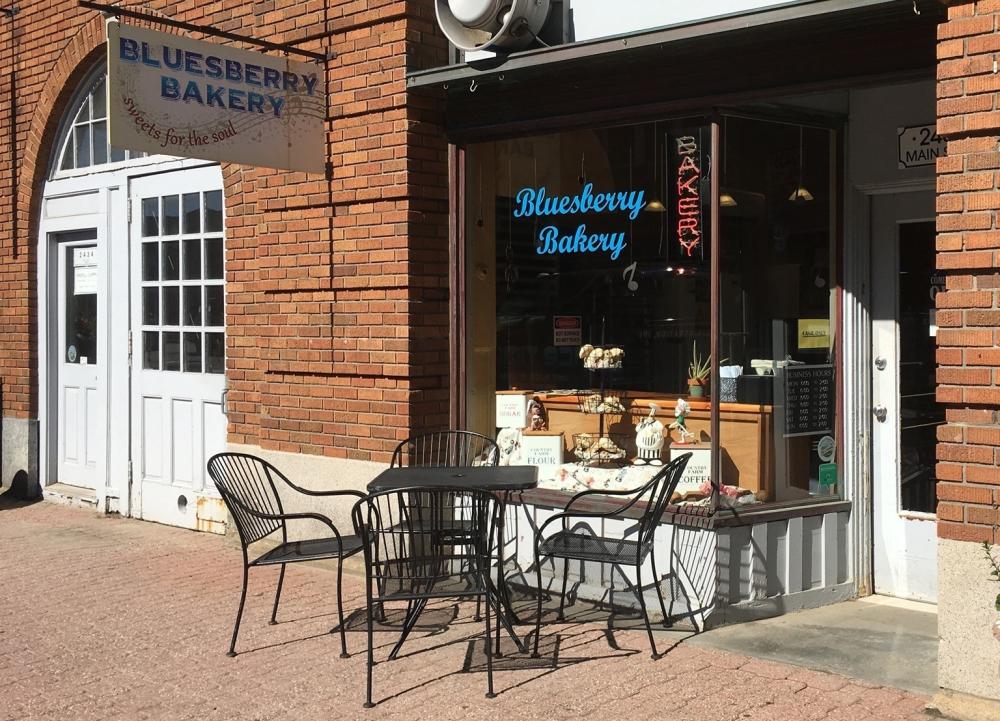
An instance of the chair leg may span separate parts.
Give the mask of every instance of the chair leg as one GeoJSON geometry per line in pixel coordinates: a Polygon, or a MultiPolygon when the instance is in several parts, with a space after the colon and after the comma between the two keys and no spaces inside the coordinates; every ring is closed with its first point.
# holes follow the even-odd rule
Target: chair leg
{"type": "Polygon", "coordinates": [[[340,656],[342,658],[349,658],[346,642],[345,619],[343,609],[343,567],[344,559],[340,558],[338,563],[337,586],[337,598],[340,634],[342,650],[340,656]]]}
{"type": "Polygon", "coordinates": [[[564,559],[564,569],[561,594],[560,599],[560,603],[558,616],[558,620],[562,621],[565,620],[565,616],[564,611],[567,591],[568,575],[570,560],[568,559],[564,559]]]}
{"type": "Polygon", "coordinates": [[[248,575],[249,567],[245,562],[243,570],[242,590],[230,647],[227,656],[232,657],[236,656],[235,648],[245,603],[248,581],[248,575]]]}
{"type": "Polygon", "coordinates": [[[655,559],[655,548],[650,553],[654,582],[661,609],[662,617],[662,624],[664,628],[669,628],[672,624],[666,608],[662,593],[661,584],[661,578],[657,571],[655,559]]]}
{"type": "Polygon", "coordinates": [[[364,704],[364,708],[373,708],[375,705],[372,700],[373,671],[374,665],[373,626],[375,610],[374,605],[371,600],[370,587],[370,580],[369,587],[367,617],[367,667],[366,690],[366,700],[364,704]]]}
{"type": "Polygon", "coordinates": [[[542,600],[543,594],[540,559],[536,551],[535,557],[535,561],[537,585],[537,595],[536,626],[532,658],[539,658],[539,645],[542,611],[542,600]]]}
{"type": "Polygon", "coordinates": [[[641,575],[641,565],[636,565],[636,571],[637,579],[636,590],[639,600],[651,647],[653,660],[658,660],[663,656],[657,651],[649,619],[642,588],[641,575]]]}
{"type": "Polygon", "coordinates": [[[277,587],[270,625],[276,625],[276,614],[277,612],[285,574],[286,564],[282,563],[281,565],[277,587]]]}
{"type": "MultiPolygon", "coordinates": [[[[484,604],[485,610],[485,630],[484,643],[487,662],[488,688],[486,695],[487,698],[491,699],[495,698],[493,679],[492,643],[491,622],[491,603],[486,598],[484,604]]],[[[484,582],[483,587],[484,593],[488,593],[488,585],[484,582]]],[[[499,618],[497,622],[498,628],[498,632],[497,641],[499,646],[499,618]]]]}

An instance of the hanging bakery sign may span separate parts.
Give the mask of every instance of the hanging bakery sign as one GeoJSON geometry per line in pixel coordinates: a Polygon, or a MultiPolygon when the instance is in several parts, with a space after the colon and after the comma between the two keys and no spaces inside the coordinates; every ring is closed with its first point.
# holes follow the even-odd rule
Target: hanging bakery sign
{"type": "Polygon", "coordinates": [[[702,241],[702,228],[700,183],[702,175],[698,162],[699,149],[696,138],[691,135],[676,138],[677,156],[677,176],[676,180],[677,198],[677,240],[689,258],[702,241]]]}
{"type": "MultiPolygon", "coordinates": [[[[577,195],[550,195],[545,187],[526,187],[519,190],[515,197],[515,206],[513,212],[515,218],[555,218],[585,214],[621,214],[626,220],[634,221],[645,206],[645,190],[636,190],[595,193],[593,183],[586,183],[577,195]]],[[[607,253],[611,260],[617,260],[627,245],[625,231],[597,232],[590,230],[585,222],[578,223],[572,231],[553,222],[541,227],[535,240],[536,253],[540,255],[551,254],[584,254],[607,253]]]]}
{"type": "Polygon", "coordinates": [[[146,152],[317,173],[325,171],[324,125],[326,102],[321,65],[275,57],[111,21],[107,23],[108,45],[108,108],[110,143],[115,147],[146,152]]]}

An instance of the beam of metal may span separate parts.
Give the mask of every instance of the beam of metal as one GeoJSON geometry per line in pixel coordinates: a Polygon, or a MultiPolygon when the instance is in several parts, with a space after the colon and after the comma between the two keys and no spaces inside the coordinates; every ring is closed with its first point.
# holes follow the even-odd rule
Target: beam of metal
{"type": "MultiPolygon", "coordinates": [[[[805,0],[749,12],[733,14],[632,33],[519,52],[509,55],[407,73],[408,87],[431,87],[453,82],[468,82],[474,78],[479,82],[493,78],[503,79],[505,73],[601,56],[633,52],[637,50],[734,31],[743,31],[759,29],[785,22],[808,20],[841,12],[866,10],[872,8],[893,8],[899,5],[899,0],[805,0]]],[[[934,5],[930,0],[918,0],[921,6],[934,5]]]]}
{"type": "Polygon", "coordinates": [[[213,27],[200,25],[158,16],[112,5],[84,0],[78,0],[78,5],[82,7],[111,15],[130,18],[173,27],[193,32],[199,32],[207,35],[250,44],[267,50],[289,54],[294,54],[324,63],[328,60],[326,54],[300,49],[288,44],[276,43],[244,35],[221,30],[213,27]]]}

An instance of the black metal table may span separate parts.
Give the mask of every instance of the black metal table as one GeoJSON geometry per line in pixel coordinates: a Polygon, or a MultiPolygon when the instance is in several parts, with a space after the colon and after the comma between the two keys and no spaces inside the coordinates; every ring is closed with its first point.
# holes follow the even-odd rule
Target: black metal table
{"type": "MultiPolygon", "coordinates": [[[[416,488],[466,488],[502,494],[501,517],[498,544],[498,568],[495,592],[498,619],[522,653],[527,649],[514,631],[511,619],[516,617],[511,608],[503,575],[503,530],[506,520],[506,501],[511,493],[534,489],[538,483],[538,468],[534,466],[475,466],[471,467],[393,467],[382,472],[367,485],[369,493],[416,488]]],[[[390,658],[395,658],[426,605],[424,601],[418,603],[407,616],[400,638],[390,654],[390,658]]],[[[499,653],[499,634],[497,640],[497,656],[499,653]]]]}

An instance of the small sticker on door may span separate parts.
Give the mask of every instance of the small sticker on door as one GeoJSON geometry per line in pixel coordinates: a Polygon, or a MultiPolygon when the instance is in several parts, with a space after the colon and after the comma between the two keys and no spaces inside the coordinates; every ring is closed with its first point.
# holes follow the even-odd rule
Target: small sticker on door
{"type": "Polygon", "coordinates": [[[833,461],[836,449],[835,440],[831,435],[822,436],[817,443],[817,453],[820,460],[825,463],[829,463],[833,461]]]}
{"type": "Polygon", "coordinates": [[[77,359],[77,350],[75,345],[69,345],[67,349],[67,359],[69,363],[75,363],[77,359]]]}

